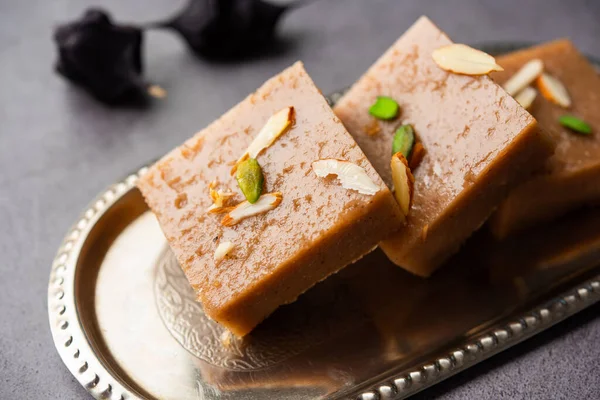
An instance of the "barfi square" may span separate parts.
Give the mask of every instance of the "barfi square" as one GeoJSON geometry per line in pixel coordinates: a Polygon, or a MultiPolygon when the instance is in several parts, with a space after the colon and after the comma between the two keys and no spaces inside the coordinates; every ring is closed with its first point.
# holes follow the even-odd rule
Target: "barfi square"
{"type": "Polygon", "coordinates": [[[352,87],[333,109],[363,150],[377,171],[388,185],[392,184],[390,161],[394,133],[400,125],[411,124],[425,151],[423,160],[414,171],[414,197],[406,228],[379,244],[391,261],[418,275],[428,276],[457,250],[467,237],[483,224],[511,188],[528,177],[531,171],[538,169],[552,152],[552,144],[548,137],[540,131],[534,118],[500,87],[487,76],[473,76],[461,75],[443,70],[432,59],[432,51],[452,43],[450,39],[426,17],[421,17],[352,87]],[[388,121],[375,119],[369,113],[369,109],[379,96],[391,97],[399,104],[401,110],[398,119],[388,121]]]}
{"type": "Polygon", "coordinates": [[[292,302],[311,286],[371,251],[379,241],[401,228],[404,218],[393,195],[331,109],[299,62],[272,79],[209,126],[158,161],[137,184],[150,208],[155,213],[167,239],[207,315],[223,325],[237,336],[244,336],[280,305],[292,302]],[[253,205],[246,201],[236,179],[242,165],[237,161],[247,159],[249,155],[262,169],[265,191],[253,205]],[[271,135],[267,141],[256,139],[281,122],[289,121],[278,138],[271,135]]]}
{"type": "Polygon", "coordinates": [[[548,160],[546,172],[524,183],[510,193],[508,197],[499,207],[489,223],[496,237],[505,237],[513,232],[556,217],[580,206],[600,203],[600,76],[597,71],[569,40],[563,39],[508,54],[499,58],[498,62],[504,67],[504,71],[492,75],[493,80],[503,84],[524,65],[528,62],[537,59],[542,61],[544,72],[556,78],[565,86],[572,104],[566,109],[550,101],[540,94],[535,99],[529,110],[543,128],[556,142],[556,153],[548,160]],[[559,118],[565,115],[572,115],[586,122],[592,129],[592,134],[585,135],[566,128],[559,123],[559,118]]]}

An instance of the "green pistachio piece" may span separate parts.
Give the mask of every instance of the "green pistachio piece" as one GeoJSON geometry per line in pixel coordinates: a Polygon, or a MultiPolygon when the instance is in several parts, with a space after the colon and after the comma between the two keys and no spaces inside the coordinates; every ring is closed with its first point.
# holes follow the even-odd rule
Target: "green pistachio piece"
{"type": "Polygon", "coordinates": [[[379,96],[376,101],[369,109],[369,113],[373,116],[379,119],[384,120],[391,120],[397,117],[399,113],[400,107],[396,101],[389,97],[383,96],[379,96]]]}
{"type": "Polygon", "coordinates": [[[564,115],[559,118],[559,123],[563,126],[575,132],[586,135],[590,135],[592,132],[591,126],[584,121],[576,117],[569,115],[564,115]]]}
{"type": "Polygon", "coordinates": [[[248,158],[237,165],[236,179],[240,188],[246,199],[249,203],[254,204],[260,197],[262,192],[264,180],[262,170],[257,160],[253,158],[248,158]]]}
{"type": "Polygon", "coordinates": [[[401,152],[406,159],[409,159],[415,142],[414,130],[412,125],[408,124],[407,125],[403,125],[397,129],[394,135],[392,146],[392,154],[396,154],[397,152],[401,152]]]}

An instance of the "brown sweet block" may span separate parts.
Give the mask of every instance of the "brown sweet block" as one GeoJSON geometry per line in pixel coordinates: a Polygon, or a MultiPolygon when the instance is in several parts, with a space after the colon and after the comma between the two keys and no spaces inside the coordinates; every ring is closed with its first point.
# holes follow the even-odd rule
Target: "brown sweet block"
{"type": "Polygon", "coordinates": [[[598,204],[600,200],[600,77],[597,71],[569,40],[559,40],[508,54],[497,60],[506,70],[493,75],[493,79],[500,83],[504,83],[508,79],[525,63],[535,58],[543,60],[545,71],[556,77],[566,86],[572,101],[571,109],[566,110],[539,95],[531,106],[530,111],[545,131],[549,133],[557,143],[555,154],[548,160],[548,173],[528,181],[511,192],[509,196],[501,205],[490,221],[490,226],[497,237],[504,237],[513,232],[532,225],[538,222],[556,217],[570,210],[586,204],[598,204]],[[592,126],[593,132],[590,136],[577,134],[561,126],[558,121],[559,117],[566,114],[578,116],[592,126]]]}
{"type": "Polygon", "coordinates": [[[379,244],[393,262],[418,275],[428,276],[450,256],[472,232],[482,225],[511,188],[529,176],[530,172],[540,167],[552,151],[552,142],[538,129],[536,120],[487,76],[465,76],[444,71],[435,64],[431,56],[434,49],[451,43],[450,39],[427,18],[422,17],[370,68],[338,103],[334,110],[387,184],[391,185],[390,159],[393,134],[400,124],[411,123],[426,152],[424,159],[414,172],[415,182],[413,205],[408,218],[408,227],[379,244]],[[369,107],[381,95],[393,97],[401,107],[400,118],[391,122],[375,120],[368,112],[369,107]]]}
{"type": "Polygon", "coordinates": [[[280,305],[292,302],[302,293],[319,281],[369,252],[383,239],[401,227],[403,217],[393,195],[331,109],[299,62],[272,79],[216,121],[157,162],[141,180],[138,185],[148,204],[157,217],[167,239],[207,315],[223,325],[236,335],[244,336],[280,305]],[[234,177],[230,175],[233,163],[241,156],[269,118],[278,111],[290,105],[295,108],[295,124],[257,157],[265,176],[266,192],[281,192],[283,197],[279,206],[269,212],[248,218],[229,228],[221,224],[223,215],[208,214],[207,210],[212,203],[208,186],[216,179],[221,188],[235,192],[234,204],[244,199],[234,177]],[[347,160],[362,167],[380,190],[372,196],[343,188],[335,177],[318,178],[310,166],[313,161],[330,158],[347,160]],[[218,263],[213,259],[216,247],[222,242],[232,242],[235,246],[228,257],[218,263]]]}

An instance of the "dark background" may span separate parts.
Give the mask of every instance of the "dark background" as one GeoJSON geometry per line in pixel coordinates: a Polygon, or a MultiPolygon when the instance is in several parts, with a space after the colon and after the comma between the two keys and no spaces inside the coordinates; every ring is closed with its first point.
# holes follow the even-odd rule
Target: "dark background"
{"type": "MultiPolygon", "coordinates": [[[[426,14],[441,26],[456,42],[477,43],[492,41],[542,41],[569,36],[584,52],[600,58],[600,1],[518,0],[503,1],[343,0],[322,0],[290,14],[281,24],[282,37],[290,43],[288,53],[240,64],[210,64],[193,58],[178,39],[166,32],[153,32],[146,36],[146,77],[168,90],[168,99],[156,102],[150,110],[108,109],[86,96],[53,73],[55,51],[51,40],[52,28],[57,22],[74,19],[91,4],[108,8],[118,20],[141,22],[159,19],[178,9],[183,1],[157,0],[13,0],[0,0],[0,255],[0,399],[80,399],[88,396],[63,365],[52,343],[47,320],[47,282],[52,258],[64,234],[88,201],[106,186],[167,151],[213,120],[273,75],[299,58],[304,61],[310,74],[325,93],[351,84],[419,15],[426,14]]],[[[428,391],[421,398],[463,399],[532,398],[599,398],[600,388],[600,308],[596,306],[527,342],[428,391]]]]}

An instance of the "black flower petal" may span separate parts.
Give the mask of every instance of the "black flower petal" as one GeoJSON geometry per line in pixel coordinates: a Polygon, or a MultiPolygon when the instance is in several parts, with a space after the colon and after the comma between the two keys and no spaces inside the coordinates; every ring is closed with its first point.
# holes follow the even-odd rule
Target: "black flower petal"
{"type": "Polygon", "coordinates": [[[142,32],[139,28],[131,26],[122,26],[113,24],[108,14],[102,10],[90,9],[79,20],[59,26],[54,33],[54,39],[58,48],[59,56],[55,69],[66,78],[82,86],[101,101],[112,104],[143,98],[146,91],[146,85],[142,78],[142,32]]]}
{"type": "MultiPolygon", "coordinates": [[[[264,50],[273,38],[276,26],[282,15],[291,5],[286,6],[271,4],[261,0],[190,0],[183,10],[171,20],[156,25],[176,30],[185,40],[194,53],[201,57],[215,59],[238,59],[264,50]]],[[[293,7],[299,3],[292,3],[293,7]]]]}

